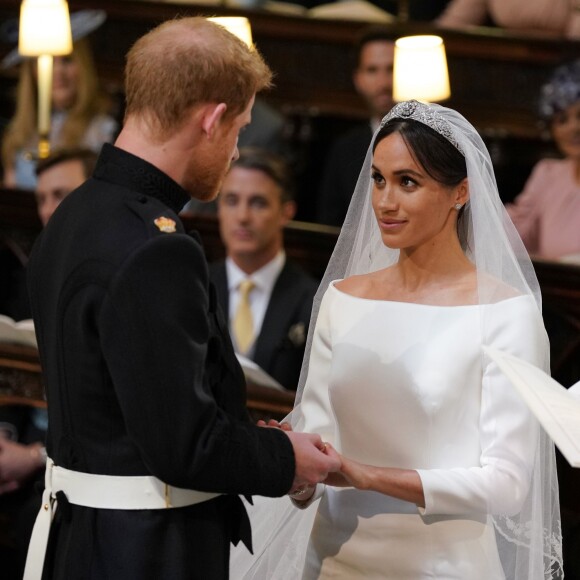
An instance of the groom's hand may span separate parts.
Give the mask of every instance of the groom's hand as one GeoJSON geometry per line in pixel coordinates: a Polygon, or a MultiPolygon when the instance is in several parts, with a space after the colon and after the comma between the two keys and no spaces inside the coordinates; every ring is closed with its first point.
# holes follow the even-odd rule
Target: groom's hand
{"type": "Polygon", "coordinates": [[[281,423],[271,418],[267,423],[263,420],[257,420],[257,426],[264,427],[272,427],[281,429],[285,431],[292,431],[292,426],[287,422],[283,422],[281,423]]]}
{"type": "Polygon", "coordinates": [[[289,437],[294,449],[296,468],[292,489],[296,489],[303,486],[309,486],[314,485],[323,481],[327,478],[329,473],[338,471],[341,466],[341,461],[339,456],[333,448],[324,444],[320,436],[315,434],[299,433],[288,431],[285,434],[289,437]]]}

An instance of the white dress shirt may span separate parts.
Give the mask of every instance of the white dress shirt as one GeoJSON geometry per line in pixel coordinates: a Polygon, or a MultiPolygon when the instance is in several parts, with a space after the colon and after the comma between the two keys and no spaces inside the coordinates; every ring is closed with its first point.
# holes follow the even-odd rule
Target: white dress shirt
{"type": "MultiPolygon", "coordinates": [[[[270,262],[249,276],[238,267],[230,257],[226,258],[226,270],[228,283],[229,301],[229,326],[235,350],[238,351],[234,336],[231,332],[232,320],[237,310],[240,298],[239,286],[244,279],[251,279],[255,285],[249,296],[250,305],[254,326],[254,332],[255,340],[259,336],[272,291],[275,284],[285,264],[285,251],[280,251],[270,262]]],[[[255,341],[244,355],[252,359],[255,348],[255,341]]]]}

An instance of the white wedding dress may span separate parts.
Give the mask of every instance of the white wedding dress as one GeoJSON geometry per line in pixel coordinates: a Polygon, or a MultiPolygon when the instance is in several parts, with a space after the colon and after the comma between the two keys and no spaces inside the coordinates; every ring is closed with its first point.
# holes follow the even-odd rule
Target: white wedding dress
{"type": "Polygon", "coordinates": [[[309,371],[302,400],[305,431],[319,433],[347,457],[370,465],[417,469],[422,481],[426,504],[424,508],[374,492],[319,486],[316,496],[322,495],[308,548],[304,578],[420,580],[427,579],[492,580],[504,578],[497,551],[492,515],[516,513],[526,495],[539,430],[520,397],[495,365],[482,355],[481,341],[537,364],[545,350],[546,336],[534,299],[521,295],[491,305],[435,306],[358,298],[341,292],[331,283],[323,299],[313,340],[309,371]]]}

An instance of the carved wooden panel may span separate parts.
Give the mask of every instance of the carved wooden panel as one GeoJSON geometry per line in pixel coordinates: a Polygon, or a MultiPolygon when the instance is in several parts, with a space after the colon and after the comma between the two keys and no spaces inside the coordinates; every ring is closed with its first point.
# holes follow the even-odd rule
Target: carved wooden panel
{"type": "Polygon", "coordinates": [[[41,369],[37,350],[31,347],[0,343],[0,404],[27,404],[41,407],[46,406],[43,387],[41,369]]]}

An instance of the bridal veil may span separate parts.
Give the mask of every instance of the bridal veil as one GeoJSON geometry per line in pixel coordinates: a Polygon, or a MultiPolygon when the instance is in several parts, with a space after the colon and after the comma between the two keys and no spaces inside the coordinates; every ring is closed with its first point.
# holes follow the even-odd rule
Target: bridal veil
{"type": "MultiPolygon", "coordinates": [[[[381,127],[393,118],[412,119],[430,127],[450,141],[463,155],[466,161],[470,200],[462,210],[457,225],[465,253],[477,268],[479,304],[490,304],[504,299],[501,288],[507,288],[533,297],[541,314],[541,299],[540,290],[530,258],[500,199],[490,156],[480,136],[471,124],[456,111],[434,104],[407,101],[396,105],[382,121],[381,127]]],[[[563,577],[558,489],[553,443],[540,428],[528,495],[519,514],[492,517],[500,557],[507,580],[555,580],[563,577]]],[[[255,506],[248,506],[254,537],[254,556],[244,551],[244,547],[233,549],[231,564],[232,580],[299,580],[317,503],[304,510],[297,509],[287,497],[275,499],[256,498],[255,506]]],[[[384,268],[395,263],[398,258],[398,250],[390,249],[383,244],[371,205],[371,163],[375,134],[360,174],[343,227],[315,299],[306,351],[294,410],[289,418],[295,430],[300,430],[302,419],[300,402],[307,374],[312,336],[321,300],[331,281],[384,268]]],[[[543,359],[536,363],[549,371],[549,346],[546,338],[543,359]]],[[[484,314],[481,318],[482,345],[487,343],[487,322],[484,314]]]]}

